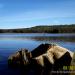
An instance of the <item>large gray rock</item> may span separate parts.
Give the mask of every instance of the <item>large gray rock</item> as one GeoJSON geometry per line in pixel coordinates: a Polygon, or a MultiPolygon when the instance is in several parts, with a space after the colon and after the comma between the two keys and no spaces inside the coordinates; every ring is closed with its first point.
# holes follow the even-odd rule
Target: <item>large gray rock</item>
{"type": "MultiPolygon", "coordinates": [[[[28,72],[32,73],[32,75],[36,75],[34,74],[39,75],[48,75],[52,74],[51,71],[54,71],[63,70],[63,66],[69,66],[71,62],[73,56],[73,52],[72,52],[69,50],[63,47],[57,45],[51,44],[42,44],[40,45],[36,48],[30,52],[28,50],[24,49],[22,49],[14,54],[10,56],[9,55],[8,61],[8,65],[13,67],[17,67],[18,68],[19,67],[23,69],[23,67],[25,71],[26,70],[28,72]]],[[[29,75],[28,73],[27,75],[29,75]]]]}

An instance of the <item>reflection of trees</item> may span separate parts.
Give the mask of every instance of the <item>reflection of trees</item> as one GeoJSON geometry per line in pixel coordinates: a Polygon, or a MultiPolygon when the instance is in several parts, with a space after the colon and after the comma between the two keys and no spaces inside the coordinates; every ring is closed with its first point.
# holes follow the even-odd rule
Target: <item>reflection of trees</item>
{"type": "Polygon", "coordinates": [[[27,39],[30,39],[38,41],[66,41],[75,42],[75,37],[34,37],[30,38],[27,39]]]}
{"type": "MultiPolygon", "coordinates": [[[[38,36],[37,37],[38,34],[34,36],[33,33],[32,35],[22,36],[12,36],[11,39],[16,39],[29,40],[42,41],[46,41],[44,42],[49,41],[60,41],[58,42],[62,41],[75,42],[75,36],[74,35],[72,36],[73,35],[69,36],[57,36],[59,35],[55,36],[49,36],[46,34],[42,35],[44,34],[42,34],[38,36]]],[[[7,38],[9,38],[8,36],[7,38]]]]}

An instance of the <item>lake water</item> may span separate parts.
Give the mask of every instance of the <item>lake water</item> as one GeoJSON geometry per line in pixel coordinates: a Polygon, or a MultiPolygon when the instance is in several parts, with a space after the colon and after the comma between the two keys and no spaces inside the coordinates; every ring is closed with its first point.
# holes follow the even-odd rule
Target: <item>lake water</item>
{"type": "Polygon", "coordinates": [[[20,34],[19,33],[17,34],[13,34],[15,33],[10,34],[6,33],[7,34],[3,33],[4,34],[0,34],[0,75],[6,75],[4,74],[9,75],[14,75],[18,74],[19,75],[18,73],[20,72],[9,69],[7,64],[8,56],[9,56],[17,51],[22,48],[25,48],[29,50],[30,51],[37,47],[39,45],[43,43],[54,43],[69,49],[69,50],[74,51],[75,49],[75,34],[47,34],[41,33],[43,34],[39,33],[35,34],[37,33],[24,34],[20,34]]]}

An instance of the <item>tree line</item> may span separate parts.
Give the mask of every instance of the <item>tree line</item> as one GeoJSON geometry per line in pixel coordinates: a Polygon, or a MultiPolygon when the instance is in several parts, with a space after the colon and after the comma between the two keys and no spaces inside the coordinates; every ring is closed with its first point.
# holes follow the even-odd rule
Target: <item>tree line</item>
{"type": "Polygon", "coordinates": [[[16,29],[0,29],[0,33],[75,33],[75,24],[71,24],[73,25],[51,25],[53,26],[47,25],[41,25],[28,28],[24,28],[16,29]]]}

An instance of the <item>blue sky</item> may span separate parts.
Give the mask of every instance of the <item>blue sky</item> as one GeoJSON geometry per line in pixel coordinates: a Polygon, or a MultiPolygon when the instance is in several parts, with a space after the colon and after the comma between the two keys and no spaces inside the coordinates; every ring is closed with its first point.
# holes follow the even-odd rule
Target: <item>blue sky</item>
{"type": "Polygon", "coordinates": [[[52,25],[67,24],[75,24],[75,0],[0,0],[0,29],[15,28],[25,28],[34,26],[39,25],[52,25]]]}

